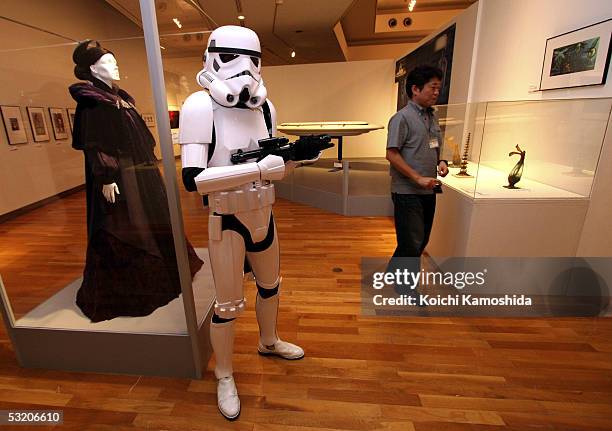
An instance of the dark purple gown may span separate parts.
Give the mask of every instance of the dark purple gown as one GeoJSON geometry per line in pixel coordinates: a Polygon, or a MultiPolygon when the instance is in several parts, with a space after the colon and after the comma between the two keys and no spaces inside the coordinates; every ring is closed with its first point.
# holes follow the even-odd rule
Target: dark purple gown
{"type": "MultiPolygon", "coordinates": [[[[76,302],[85,315],[95,322],[111,319],[120,316],[145,316],[178,297],[181,292],[165,187],[153,152],[155,141],[143,120],[136,110],[131,96],[117,87],[109,88],[104,82],[94,79],[92,83],[77,83],[69,87],[71,95],[77,102],[73,134],[73,148],[84,151],[86,185],[88,244],[82,284],[77,294],[76,302]],[[102,185],[116,183],[119,189],[115,204],[107,202],[102,193],[102,185]]],[[[200,268],[202,262],[188,242],[188,252],[192,277],[200,268]]]]}

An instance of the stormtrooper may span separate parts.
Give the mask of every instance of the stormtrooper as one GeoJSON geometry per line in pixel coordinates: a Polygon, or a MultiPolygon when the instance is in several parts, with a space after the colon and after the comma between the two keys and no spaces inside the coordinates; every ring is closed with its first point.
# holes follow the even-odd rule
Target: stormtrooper
{"type": "MultiPolygon", "coordinates": [[[[258,148],[258,140],[272,137],[276,130],[276,113],[273,105],[267,98],[267,92],[261,77],[261,47],[256,33],[249,29],[236,26],[222,26],[211,33],[204,56],[204,69],[197,74],[196,80],[206,91],[196,92],[187,98],[181,110],[179,140],[181,147],[183,181],[187,189],[207,196],[210,209],[209,222],[209,251],[216,292],[216,298],[210,330],[211,343],[216,357],[215,374],[218,380],[217,393],[219,410],[228,420],[236,419],[240,413],[240,403],[233,377],[232,360],[235,320],[245,309],[243,282],[244,273],[251,269],[257,285],[256,314],[260,331],[258,351],[261,355],[273,355],[290,360],[301,359],[304,355],[303,348],[279,339],[276,329],[281,279],[279,275],[279,246],[272,208],[275,198],[273,180],[282,179],[287,171],[282,157],[270,154],[260,161],[232,165],[230,156],[239,150],[250,151],[258,148]]],[[[287,170],[303,164],[289,161],[287,170]]]]}

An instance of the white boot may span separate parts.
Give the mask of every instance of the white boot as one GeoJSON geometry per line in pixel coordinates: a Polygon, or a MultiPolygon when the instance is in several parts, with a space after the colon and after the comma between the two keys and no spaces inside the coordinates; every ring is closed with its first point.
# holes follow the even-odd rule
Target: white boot
{"type": "Polygon", "coordinates": [[[217,391],[218,407],[222,415],[230,420],[236,419],[240,413],[240,402],[233,377],[232,359],[234,339],[234,320],[229,322],[219,323],[211,323],[210,328],[210,337],[216,360],[215,375],[218,380],[217,391]]]}
{"type": "Polygon", "coordinates": [[[304,356],[304,352],[302,348],[291,343],[280,340],[277,335],[276,330],[276,325],[278,312],[279,296],[278,294],[264,300],[258,292],[256,302],[256,313],[260,331],[260,338],[258,348],[259,355],[275,355],[290,360],[300,359],[304,356]]]}

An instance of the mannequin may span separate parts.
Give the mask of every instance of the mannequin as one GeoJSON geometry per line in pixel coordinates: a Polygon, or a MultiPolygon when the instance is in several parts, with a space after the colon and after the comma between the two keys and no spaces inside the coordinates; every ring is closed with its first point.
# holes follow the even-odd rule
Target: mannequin
{"type": "MultiPolygon", "coordinates": [[[[235,320],[245,308],[243,277],[245,264],[252,269],[258,290],[255,307],[260,331],[258,351],[262,355],[271,355],[290,360],[301,359],[304,355],[302,348],[279,338],[276,328],[281,280],[279,273],[279,244],[272,209],[274,201],[274,185],[269,181],[283,178],[286,172],[283,158],[270,154],[261,161],[234,165],[230,161],[231,154],[239,150],[251,150],[259,147],[258,140],[273,136],[276,129],[276,113],[261,77],[261,51],[259,39],[251,29],[235,26],[224,26],[216,29],[210,35],[204,59],[204,69],[198,73],[196,80],[205,89],[189,96],[182,107],[179,138],[183,168],[183,179],[186,189],[207,195],[210,206],[209,219],[209,249],[216,293],[214,312],[210,329],[211,341],[216,358],[217,396],[219,410],[229,420],[235,420],[240,414],[240,402],[233,375],[232,360],[235,320]]],[[[292,162],[287,162],[288,169],[298,165],[292,162]]]]}
{"type": "MultiPolygon", "coordinates": [[[[78,45],[73,54],[76,78],[88,81],[74,84],[68,90],[77,102],[72,147],[84,152],[87,204],[88,247],[82,285],[77,294],[76,303],[92,323],[121,316],[145,316],[178,297],[181,292],[165,188],[153,152],[155,140],[135,108],[133,98],[114,84],[121,79],[114,54],[95,41],[87,40],[78,45]]],[[[188,242],[188,252],[192,277],[200,268],[202,262],[188,242]]]]}

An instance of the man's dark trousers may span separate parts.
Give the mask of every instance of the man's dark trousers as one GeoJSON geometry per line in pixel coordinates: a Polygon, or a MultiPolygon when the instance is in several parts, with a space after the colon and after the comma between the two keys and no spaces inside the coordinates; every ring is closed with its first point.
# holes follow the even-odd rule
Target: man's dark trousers
{"type": "Polygon", "coordinates": [[[392,193],[392,198],[394,205],[394,212],[397,247],[392,257],[420,257],[424,250],[429,240],[434,218],[436,202],[436,194],[430,194],[423,195],[413,194],[404,194],[392,193]]]}

